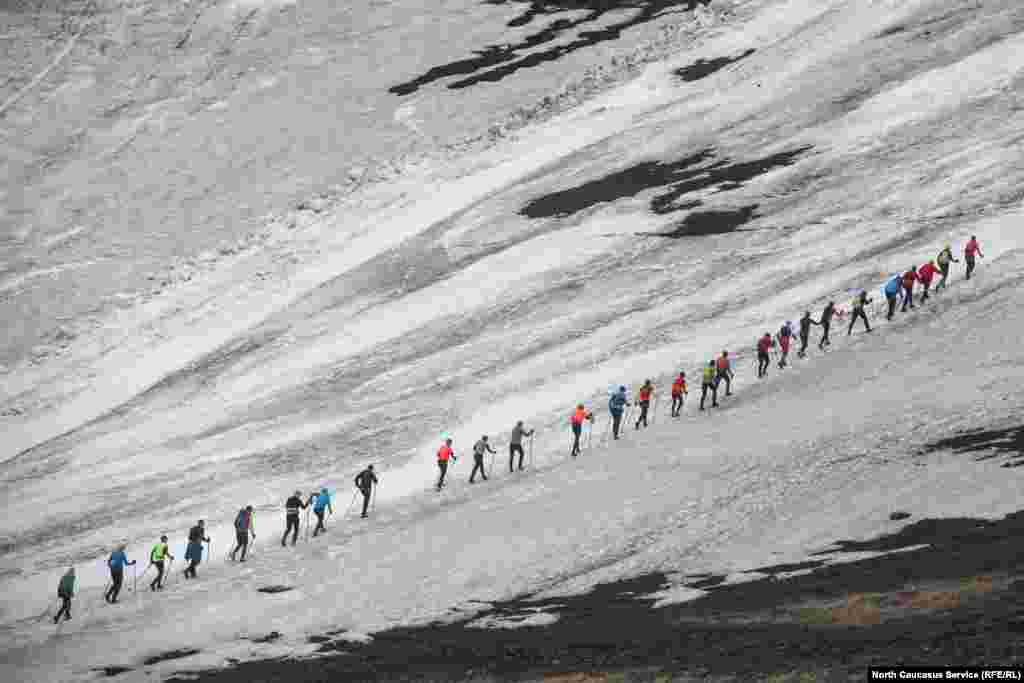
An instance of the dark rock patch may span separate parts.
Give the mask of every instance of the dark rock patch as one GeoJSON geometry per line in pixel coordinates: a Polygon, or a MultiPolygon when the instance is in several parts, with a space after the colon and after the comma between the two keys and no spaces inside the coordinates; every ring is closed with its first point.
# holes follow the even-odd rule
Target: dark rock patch
{"type": "Polygon", "coordinates": [[[726,191],[740,187],[747,182],[774,169],[791,165],[812,147],[806,146],[750,161],[736,162],[721,160],[708,164],[714,155],[713,150],[706,149],[674,162],[644,162],[572,188],[548,194],[531,201],[518,212],[529,218],[541,218],[569,216],[598,204],[635,196],[641,192],[662,187],[671,187],[667,191],[654,197],[650,203],[651,211],[660,215],[696,208],[700,204],[699,200],[681,202],[687,195],[709,189],[726,191]]]}
{"type": "Polygon", "coordinates": [[[94,668],[93,671],[101,674],[106,677],[114,677],[134,670],[128,667],[110,666],[106,667],[94,668]]]}
{"type": "MultiPolygon", "coordinates": [[[[497,82],[523,69],[533,68],[554,61],[579,50],[619,38],[625,30],[650,22],[671,11],[691,11],[700,6],[709,4],[711,0],[532,0],[525,12],[508,22],[508,26],[513,28],[531,23],[537,16],[547,16],[570,12],[588,11],[583,17],[575,19],[557,18],[545,28],[524,37],[517,42],[486,46],[473,51],[475,56],[432,67],[421,75],[389,88],[390,93],[402,96],[416,92],[421,87],[449,77],[467,76],[448,85],[448,89],[460,89],[484,82],[497,82]],[[598,29],[580,31],[574,40],[546,49],[525,54],[521,53],[562,38],[568,32],[598,21],[608,13],[631,9],[638,10],[631,17],[598,29]]],[[[488,4],[504,4],[509,0],[488,0],[488,4]]]]}
{"type": "Polygon", "coordinates": [[[878,34],[878,38],[883,38],[888,37],[902,33],[904,33],[908,30],[906,26],[902,25],[894,25],[884,30],[878,34]]]}
{"type": "Polygon", "coordinates": [[[655,233],[660,236],[674,238],[699,237],[731,233],[756,217],[757,204],[732,211],[715,211],[695,212],[690,214],[668,232],[655,233]]]}
{"type": "Polygon", "coordinates": [[[168,651],[148,658],[143,661],[144,666],[150,666],[161,662],[188,657],[200,653],[199,649],[181,649],[168,651]]]}
{"type": "Polygon", "coordinates": [[[691,82],[702,79],[709,76],[727,66],[742,60],[754,53],[755,49],[749,49],[735,57],[723,57],[709,60],[699,59],[688,66],[677,69],[674,73],[684,81],[691,82]]]}
{"type": "Polygon", "coordinates": [[[274,642],[282,637],[280,633],[276,631],[273,631],[268,634],[264,636],[250,639],[252,642],[261,644],[266,643],[274,642]]]}
{"type": "Polygon", "coordinates": [[[721,584],[726,579],[726,575],[722,574],[723,575],[708,575],[708,577],[686,585],[691,588],[702,589],[710,588],[721,584]]]}
{"type": "Polygon", "coordinates": [[[333,639],[327,636],[322,636],[315,635],[307,637],[307,642],[311,644],[321,644],[330,642],[333,639]]]}
{"type": "Polygon", "coordinates": [[[1009,462],[1003,464],[1002,467],[1007,468],[1014,468],[1024,466],[1024,459],[1020,460],[1017,460],[1009,462]]]}
{"type": "Polygon", "coordinates": [[[911,515],[905,512],[898,511],[891,513],[889,517],[890,521],[897,521],[909,518],[911,515]]]}
{"type": "Polygon", "coordinates": [[[272,585],[258,588],[258,592],[269,594],[275,594],[287,592],[295,589],[289,586],[279,585],[272,585]]]}
{"type": "Polygon", "coordinates": [[[985,460],[1006,455],[1020,456],[1024,455],[1024,427],[1012,427],[1001,429],[960,431],[953,436],[937,440],[926,444],[922,450],[924,454],[941,450],[951,450],[956,453],[983,453],[975,460],[985,460]]]}

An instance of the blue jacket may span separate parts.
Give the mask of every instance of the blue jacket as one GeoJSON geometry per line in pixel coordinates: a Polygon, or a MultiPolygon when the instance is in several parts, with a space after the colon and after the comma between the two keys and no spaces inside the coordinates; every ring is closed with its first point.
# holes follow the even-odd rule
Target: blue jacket
{"type": "Polygon", "coordinates": [[[625,406],[627,402],[626,394],[620,391],[612,395],[612,396],[609,402],[609,410],[614,415],[622,415],[625,406]]]}
{"type": "Polygon", "coordinates": [[[122,569],[130,563],[123,551],[114,551],[107,562],[111,569],[122,569]]]}
{"type": "Polygon", "coordinates": [[[330,498],[329,494],[325,494],[322,492],[317,494],[314,502],[313,507],[314,511],[321,512],[326,509],[330,502],[330,498]]]}
{"type": "Polygon", "coordinates": [[[202,560],[203,547],[201,542],[190,542],[187,547],[185,557],[186,560],[193,561],[197,564],[202,560]]]}
{"type": "Polygon", "coordinates": [[[897,295],[902,287],[901,279],[898,275],[887,282],[884,288],[884,292],[887,297],[892,297],[897,295]]]}

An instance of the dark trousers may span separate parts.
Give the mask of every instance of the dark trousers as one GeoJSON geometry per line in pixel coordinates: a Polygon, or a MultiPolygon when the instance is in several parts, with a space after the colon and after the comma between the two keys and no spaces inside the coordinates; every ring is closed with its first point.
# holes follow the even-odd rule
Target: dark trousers
{"type": "Polygon", "coordinates": [[[930,281],[926,283],[922,283],[923,288],[923,292],[921,298],[922,303],[929,299],[930,293],[931,282],[930,281]]]}
{"type": "MultiPolygon", "coordinates": [[[[240,560],[244,562],[249,541],[249,531],[240,531],[236,529],[236,546],[230,554],[231,559],[234,560],[237,552],[241,551],[241,555],[240,560]]],[[[318,513],[322,518],[322,512],[318,513]]]]}
{"type": "Polygon", "coordinates": [[[672,416],[678,416],[680,412],[683,405],[683,400],[682,393],[678,395],[673,395],[672,400],[672,416]]]}
{"type": "Polygon", "coordinates": [[[825,345],[830,345],[829,335],[830,329],[830,322],[823,321],[821,325],[823,329],[823,334],[822,338],[819,343],[819,349],[823,349],[825,345]]]}
{"type": "Polygon", "coordinates": [[[509,469],[512,473],[514,469],[513,465],[516,453],[518,452],[519,456],[519,460],[518,469],[523,470],[524,450],[521,444],[517,443],[515,444],[510,444],[509,451],[509,469]]]}
{"type": "Polygon", "coordinates": [[[712,397],[712,407],[717,407],[717,383],[704,383],[702,386],[702,392],[700,406],[700,410],[704,410],[704,406],[705,400],[710,390],[712,397]]]}
{"type": "Polygon", "coordinates": [[[646,401],[640,401],[639,405],[641,412],[636,422],[635,428],[639,429],[641,422],[645,427],[648,426],[648,422],[647,418],[650,405],[650,401],[648,400],[646,401]]]}
{"type": "Polygon", "coordinates": [[[941,279],[936,288],[937,291],[945,288],[949,274],[950,264],[946,264],[945,266],[940,266],[941,279]]]}
{"type": "Polygon", "coordinates": [[[759,351],[758,356],[758,377],[764,377],[770,364],[770,357],[767,352],[759,351]]]}
{"type": "Polygon", "coordinates": [[[324,521],[326,513],[326,508],[322,509],[314,509],[314,513],[317,518],[317,523],[314,529],[313,536],[317,536],[321,531],[326,532],[324,521]]]}
{"type": "Polygon", "coordinates": [[[914,308],[913,295],[913,288],[908,288],[904,290],[904,297],[903,301],[902,310],[904,312],[906,311],[908,306],[912,309],[914,308]]]}
{"type": "Polygon", "coordinates": [[[976,264],[975,258],[973,255],[969,256],[965,255],[966,273],[966,279],[969,280],[975,268],[976,264]]]}
{"type": "Polygon", "coordinates": [[[438,481],[436,486],[439,491],[444,485],[445,479],[448,467],[448,461],[438,461],[438,465],[440,473],[438,481]]]}
{"type": "Polygon", "coordinates": [[[119,568],[117,569],[111,568],[111,586],[107,591],[105,595],[106,602],[116,602],[118,596],[123,584],[123,580],[124,576],[123,569],[119,568]]]}
{"type": "Polygon", "coordinates": [[[853,328],[858,319],[862,319],[865,327],[870,332],[870,327],[866,313],[863,308],[858,308],[854,310],[848,330],[848,335],[852,333],[853,328]]]}
{"type": "Polygon", "coordinates": [[[367,487],[360,490],[363,496],[363,506],[361,516],[366,518],[367,514],[367,510],[371,499],[372,487],[367,487]]]}
{"type": "Polygon", "coordinates": [[[613,439],[618,439],[623,415],[620,411],[619,413],[612,413],[613,423],[612,427],[613,435],[613,439]]]}
{"type": "Polygon", "coordinates": [[[487,479],[484,469],[483,460],[483,454],[478,454],[474,453],[474,466],[469,481],[473,483],[477,472],[479,471],[482,478],[486,481],[487,479]]]}
{"type": "Polygon", "coordinates": [[[196,559],[189,559],[189,565],[184,572],[184,576],[187,578],[196,578],[197,574],[196,569],[200,561],[196,559]]]}
{"type": "Polygon", "coordinates": [[[805,335],[801,335],[800,338],[801,346],[797,354],[802,357],[805,355],[807,347],[809,343],[809,334],[805,335]]]}
{"type": "Polygon", "coordinates": [[[888,310],[886,318],[891,321],[894,316],[895,312],[899,300],[897,295],[887,295],[888,310]]]}
{"type": "Polygon", "coordinates": [[[292,532],[292,545],[295,545],[299,531],[300,521],[299,515],[286,515],[286,529],[281,540],[281,545],[285,546],[288,535],[292,532]]]}
{"type": "Polygon", "coordinates": [[[726,396],[731,395],[731,378],[732,380],[731,372],[719,372],[719,373],[716,379],[716,384],[724,381],[726,385],[726,396]]]}
{"type": "Polygon", "coordinates": [[[65,616],[65,619],[70,620],[71,618],[71,597],[69,596],[61,595],[62,605],[52,622],[56,623],[60,620],[61,616],[65,616]]]}
{"type": "Polygon", "coordinates": [[[580,452],[580,440],[582,432],[582,424],[573,424],[572,427],[574,438],[571,453],[573,457],[577,456],[580,452]]]}
{"type": "Polygon", "coordinates": [[[165,565],[164,560],[151,562],[155,568],[156,566],[157,575],[150,585],[151,590],[155,590],[162,587],[162,580],[164,575],[165,565]]]}

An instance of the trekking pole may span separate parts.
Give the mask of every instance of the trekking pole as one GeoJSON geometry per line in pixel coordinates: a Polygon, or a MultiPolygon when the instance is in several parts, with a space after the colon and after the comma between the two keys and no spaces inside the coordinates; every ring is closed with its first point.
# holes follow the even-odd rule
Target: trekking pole
{"type": "Polygon", "coordinates": [[[607,424],[605,432],[603,434],[601,441],[602,444],[607,444],[608,438],[611,428],[612,420],[610,419],[607,424]]]}
{"type": "Polygon", "coordinates": [[[589,423],[589,426],[587,438],[587,449],[589,450],[591,446],[593,433],[594,422],[592,419],[589,423]]]}
{"type": "Polygon", "coordinates": [[[345,516],[347,516],[351,510],[355,503],[358,495],[358,490],[353,492],[353,496],[348,507],[346,509],[345,516]]]}
{"type": "Polygon", "coordinates": [[[132,592],[135,593],[137,589],[137,564],[133,564],[133,583],[132,592]]]}
{"type": "Polygon", "coordinates": [[[371,494],[370,509],[372,512],[375,508],[375,502],[377,490],[379,487],[379,483],[374,486],[371,494]]]}
{"type": "Polygon", "coordinates": [[[657,407],[660,395],[655,393],[652,409],[651,418],[651,425],[653,426],[655,422],[655,418],[657,413],[657,407]]]}
{"type": "Polygon", "coordinates": [[[529,463],[532,468],[533,462],[533,439],[534,435],[532,433],[530,437],[529,454],[529,463]]]}
{"type": "Polygon", "coordinates": [[[307,506],[306,511],[305,540],[308,544],[309,540],[309,535],[310,515],[310,511],[308,505],[307,506]]]}

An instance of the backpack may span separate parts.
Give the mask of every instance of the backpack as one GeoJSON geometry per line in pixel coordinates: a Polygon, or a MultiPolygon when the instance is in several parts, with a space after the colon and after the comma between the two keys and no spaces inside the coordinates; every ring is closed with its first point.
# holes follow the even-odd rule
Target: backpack
{"type": "Polygon", "coordinates": [[[246,510],[242,508],[236,517],[234,525],[237,531],[246,531],[248,528],[248,520],[246,510]]]}
{"type": "Polygon", "coordinates": [[[939,254],[936,261],[940,266],[948,265],[950,261],[951,256],[947,250],[942,250],[939,254]]]}

